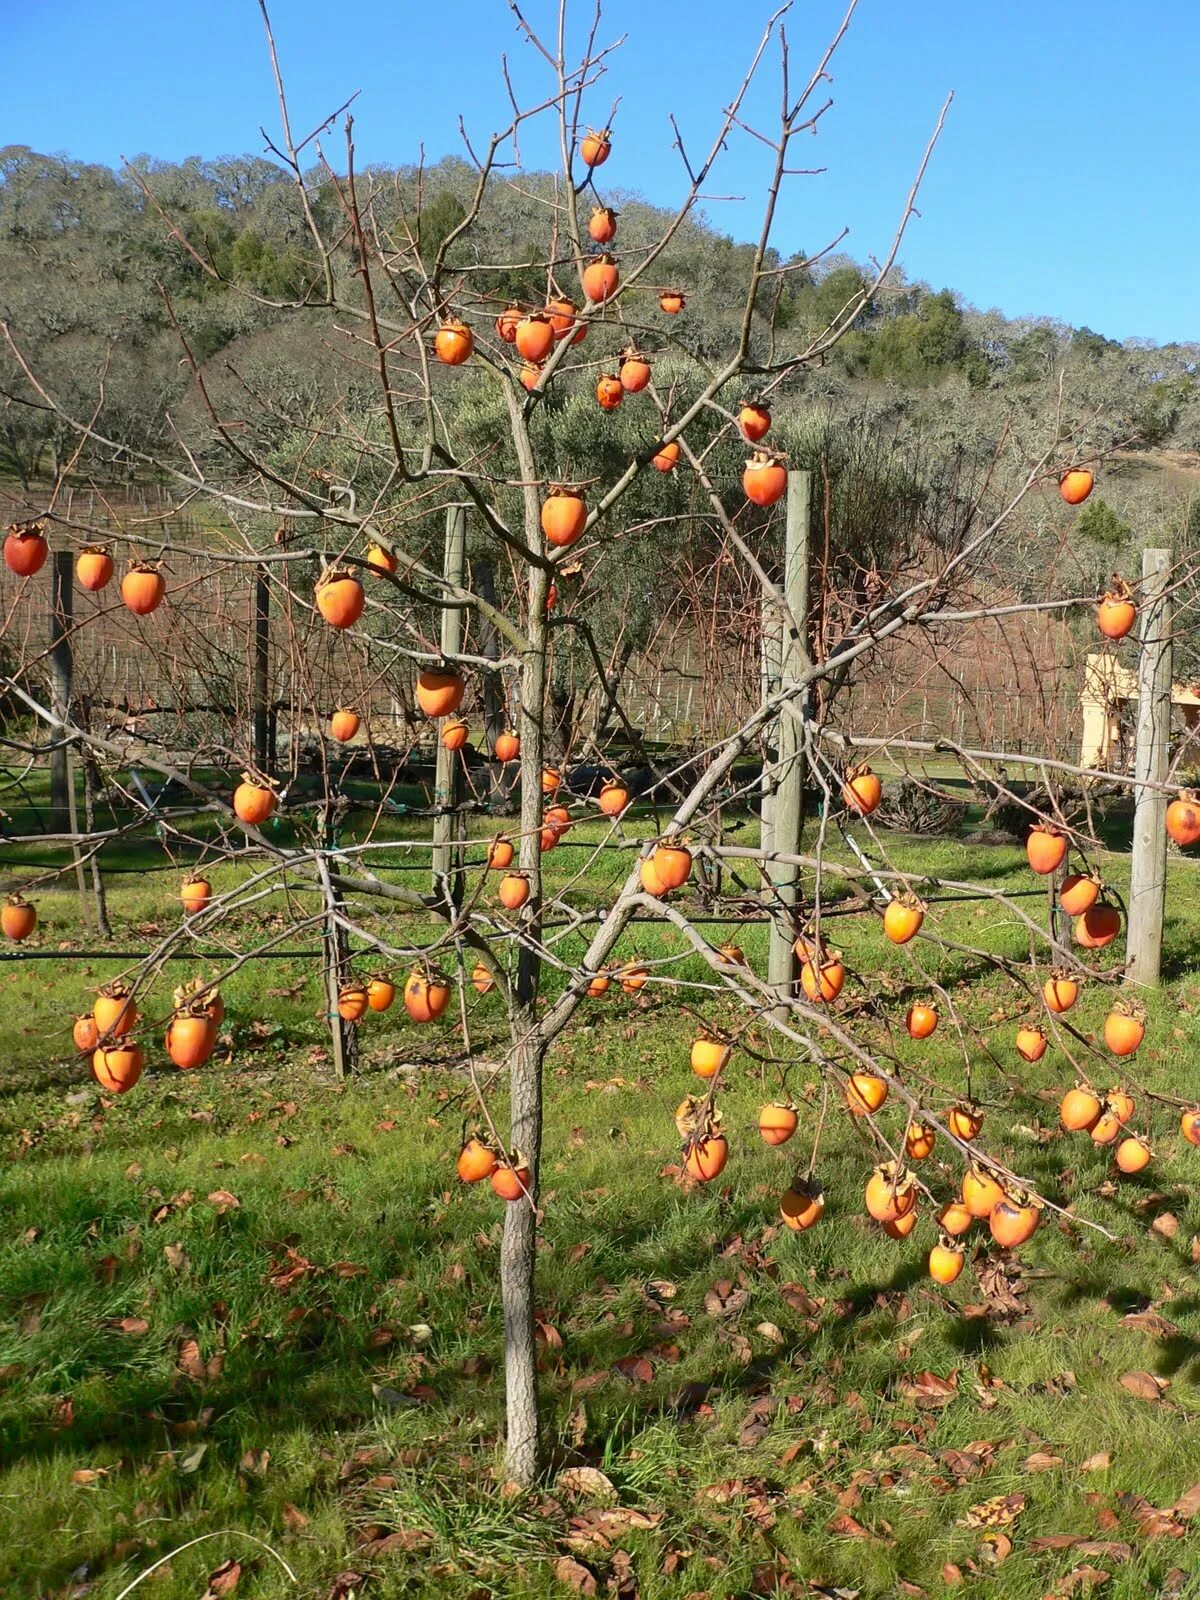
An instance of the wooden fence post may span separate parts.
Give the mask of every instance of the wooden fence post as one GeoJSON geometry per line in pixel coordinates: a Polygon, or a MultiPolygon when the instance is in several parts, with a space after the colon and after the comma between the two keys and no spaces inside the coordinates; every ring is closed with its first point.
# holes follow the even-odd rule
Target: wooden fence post
{"type": "MultiPolygon", "coordinates": [[[[798,681],[811,663],[808,650],[809,554],[811,503],[811,474],[806,471],[789,471],[787,480],[784,593],[790,613],[783,623],[781,678],[784,685],[798,681]]],[[[774,850],[794,856],[800,849],[806,764],[802,725],[795,716],[781,714],[777,747],[777,769],[771,817],[774,850]]],[[[768,980],[782,999],[793,995],[796,975],[794,909],[798,902],[800,870],[796,864],[774,861],[767,864],[774,895],[783,908],[772,921],[768,960],[768,980]]]]}
{"type": "MultiPolygon", "coordinates": [[[[1143,550],[1138,701],[1134,770],[1138,782],[1165,785],[1169,768],[1172,670],[1171,605],[1168,593],[1171,551],[1159,548],[1143,550]]],[[[1137,788],[1131,871],[1127,949],[1127,980],[1132,983],[1151,986],[1159,981],[1165,900],[1167,849],[1165,815],[1168,798],[1164,788],[1137,788]]]]}
{"type": "MultiPolygon", "coordinates": [[[[455,845],[460,765],[463,758],[460,752],[447,750],[439,741],[436,754],[432,865],[432,892],[437,897],[450,900],[456,907],[461,905],[463,889],[461,870],[453,870],[461,861],[461,852],[455,845]]],[[[445,582],[444,598],[448,598],[450,589],[462,589],[465,566],[466,513],[464,507],[451,507],[447,509],[443,570],[445,582]]],[[[440,649],[445,660],[453,660],[462,648],[463,610],[455,604],[441,611],[440,649]]]]}

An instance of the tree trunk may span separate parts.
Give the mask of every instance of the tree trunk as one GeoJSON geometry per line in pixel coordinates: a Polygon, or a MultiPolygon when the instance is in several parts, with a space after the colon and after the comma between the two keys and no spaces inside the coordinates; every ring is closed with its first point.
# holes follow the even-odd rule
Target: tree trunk
{"type": "MultiPolygon", "coordinates": [[[[535,1206],[528,1198],[507,1204],[501,1252],[506,1392],[506,1475],[509,1480],[526,1487],[535,1480],[539,1458],[538,1382],[534,1320],[537,1217],[535,1206]]],[[[524,1156],[533,1175],[535,1197],[540,1157],[542,1122],[542,1073],[545,1048],[538,1035],[513,1046],[509,1057],[512,1142],[524,1156]]]]}

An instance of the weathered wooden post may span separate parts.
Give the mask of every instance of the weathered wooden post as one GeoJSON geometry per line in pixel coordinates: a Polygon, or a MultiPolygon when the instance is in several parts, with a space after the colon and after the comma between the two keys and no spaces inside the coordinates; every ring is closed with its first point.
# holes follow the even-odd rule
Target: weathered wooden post
{"type": "MultiPolygon", "coordinates": [[[[807,636],[809,597],[809,550],[811,503],[811,474],[806,471],[789,471],[788,478],[783,592],[791,615],[784,617],[780,675],[784,686],[799,680],[811,664],[807,636]]],[[[780,716],[777,749],[777,772],[772,805],[772,849],[786,855],[797,855],[800,849],[806,764],[802,724],[797,717],[785,713],[780,716]]],[[[800,869],[794,862],[770,861],[767,866],[773,890],[784,911],[772,923],[768,960],[768,981],[782,998],[791,997],[796,975],[794,909],[798,901],[800,869]]]]}
{"type": "Polygon", "coordinates": [[[1172,668],[1171,608],[1168,592],[1171,551],[1156,548],[1143,550],[1139,672],[1134,774],[1139,784],[1136,795],[1130,887],[1127,951],[1127,978],[1132,984],[1151,985],[1159,982],[1165,899],[1167,850],[1165,815],[1168,797],[1164,787],[1169,769],[1172,668]]]}
{"type": "MultiPolygon", "coordinates": [[[[462,901],[462,871],[454,869],[461,856],[455,845],[457,807],[460,789],[459,776],[462,757],[459,752],[447,750],[439,740],[436,756],[435,781],[435,813],[433,821],[432,893],[440,898],[449,898],[457,907],[462,901]]],[[[461,591],[464,576],[466,516],[464,507],[449,507],[447,512],[443,570],[444,581],[443,598],[449,599],[452,591],[461,591]]],[[[463,614],[459,605],[446,605],[441,614],[440,648],[444,659],[453,660],[461,650],[463,614]]]]}
{"type": "MultiPolygon", "coordinates": [[[[761,611],[760,677],[762,699],[765,700],[779,688],[782,648],[782,623],[777,604],[771,596],[764,595],[761,611]]],[[[777,715],[763,731],[764,764],[760,788],[760,848],[769,852],[773,847],[773,825],[776,779],[767,754],[769,742],[778,737],[779,719],[777,715]]]]}

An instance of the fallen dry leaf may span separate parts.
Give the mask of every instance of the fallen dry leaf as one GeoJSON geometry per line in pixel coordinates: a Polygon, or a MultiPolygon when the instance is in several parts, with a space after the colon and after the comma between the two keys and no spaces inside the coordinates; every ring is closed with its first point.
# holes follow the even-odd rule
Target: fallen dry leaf
{"type": "Polygon", "coordinates": [[[558,1487],[565,1493],[591,1498],[616,1498],[615,1486],[610,1478],[597,1468],[585,1466],[567,1468],[560,1472],[556,1481],[558,1487]]]}
{"type": "Polygon", "coordinates": [[[1112,1456],[1110,1452],[1102,1451],[1093,1454],[1082,1463],[1079,1469],[1082,1472],[1087,1472],[1107,1470],[1112,1465],[1112,1456]]]}
{"type": "Polygon", "coordinates": [[[986,1535],[980,1542],[980,1559],[989,1565],[998,1566],[1010,1555],[1013,1547],[1011,1538],[1000,1531],[986,1535]]]}
{"type": "Polygon", "coordinates": [[[577,1593],[587,1596],[594,1596],[597,1592],[597,1580],[591,1571],[580,1562],[569,1556],[562,1556],[555,1563],[554,1574],[557,1581],[571,1588],[577,1593]]]}
{"type": "Polygon", "coordinates": [[[964,1517],[955,1525],[968,1528],[991,1527],[1002,1527],[1010,1525],[1019,1517],[1026,1507],[1026,1495],[1019,1493],[1013,1493],[993,1497],[970,1508],[964,1517]]]}
{"type": "Polygon", "coordinates": [[[1055,1455],[1039,1451],[1030,1455],[1023,1463],[1023,1470],[1031,1473],[1047,1471],[1062,1465],[1063,1458],[1055,1455]]]}
{"type": "Polygon", "coordinates": [[[1122,1387],[1138,1398],[1151,1403],[1158,1402],[1169,1385],[1169,1380],[1159,1378],[1144,1370],[1136,1369],[1122,1375],[1119,1381],[1122,1387]]]}
{"type": "Polygon", "coordinates": [[[207,1195],[207,1201],[218,1214],[223,1214],[231,1210],[240,1208],[240,1202],[236,1196],[226,1189],[216,1189],[207,1195]]]}

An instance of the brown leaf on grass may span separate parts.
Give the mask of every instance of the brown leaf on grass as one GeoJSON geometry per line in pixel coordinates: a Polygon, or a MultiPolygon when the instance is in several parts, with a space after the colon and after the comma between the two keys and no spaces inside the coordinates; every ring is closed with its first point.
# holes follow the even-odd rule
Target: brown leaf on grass
{"type": "Polygon", "coordinates": [[[654,1367],[645,1355],[630,1355],[616,1361],[613,1365],[616,1372],[633,1382],[649,1384],[654,1378],[654,1367]]]}
{"type": "Polygon", "coordinates": [[[98,1278],[105,1284],[110,1286],[114,1281],[116,1273],[122,1264],[120,1258],[110,1253],[95,1263],[93,1270],[98,1278]]]}
{"type": "Polygon", "coordinates": [[[1023,1463],[1023,1470],[1030,1473],[1049,1471],[1063,1464],[1063,1458],[1044,1452],[1038,1451],[1030,1455],[1023,1463]]]}
{"type": "Polygon", "coordinates": [[[140,1317],[126,1316],[115,1321],[113,1325],[117,1330],[126,1335],[136,1337],[146,1334],[149,1330],[150,1325],[147,1319],[140,1317]]]}
{"type": "Polygon", "coordinates": [[[770,1394],[759,1398],[753,1402],[748,1411],[739,1435],[738,1444],[741,1449],[750,1449],[756,1447],[769,1432],[772,1418],[779,1405],[778,1399],[770,1394]]]}
{"type": "Polygon", "coordinates": [[[947,1378],[943,1378],[930,1371],[924,1371],[914,1374],[905,1374],[901,1379],[899,1386],[901,1397],[915,1402],[921,1408],[936,1408],[946,1405],[958,1396],[957,1369],[947,1378]]]}
{"type": "Polygon", "coordinates": [[[1107,1470],[1112,1465],[1112,1456],[1110,1452],[1102,1451],[1093,1454],[1080,1465],[1079,1471],[1087,1472],[1107,1470]]]}
{"type": "Polygon", "coordinates": [[[1177,1516],[1172,1508],[1156,1508],[1142,1495],[1122,1493],[1117,1496],[1118,1505],[1133,1518],[1141,1534],[1146,1538],[1167,1537],[1179,1538],[1184,1536],[1186,1529],[1182,1520],[1177,1516]]]}
{"type": "Polygon", "coordinates": [[[298,1532],[309,1526],[309,1518],[294,1505],[290,1502],[285,1502],[282,1508],[281,1517],[285,1529],[291,1532],[298,1532]]]}
{"type": "Polygon", "coordinates": [[[720,1280],[706,1292],[704,1303],[705,1310],[710,1317],[721,1320],[729,1320],[739,1315],[745,1308],[749,1300],[749,1293],[743,1288],[736,1287],[731,1280],[720,1280]]]}
{"type": "Polygon", "coordinates": [[[1177,1235],[1179,1227],[1179,1220],[1172,1212],[1164,1212],[1155,1217],[1150,1229],[1166,1239],[1172,1239],[1177,1235]]]}
{"type": "Polygon", "coordinates": [[[616,1498],[615,1486],[610,1478],[597,1468],[586,1466],[565,1468],[557,1477],[557,1486],[565,1493],[591,1498],[616,1498]]]}
{"type": "Polygon", "coordinates": [[[216,1189],[206,1196],[208,1204],[220,1215],[232,1210],[240,1208],[240,1200],[227,1189],[216,1189]]]}
{"type": "Polygon", "coordinates": [[[860,1539],[868,1539],[872,1537],[871,1532],[847,1512],[839,1512],[832,1517],[826,1525],[826,1532],[836,1536],[860,1539]]]}
{"type": "Polygon", "coordinates": [[[1026,1495],[1019,1493],[1010,1493],[993,1497],[970,1508],[964,1517],[957,1521],[956,1526],[969,1528],[992,1527],[1005,1527],[1011,1525],[1023,1512],[1027,1504],[1026,1495]]]}
{"type": "Polygon", "coordinates": [[[952,1563],[945,1563],[941,1573],[943,1581],[948,1587],[954,1587],[960,1585],[963,1581],[963,1576],[960,1568],[952,1563]]]}
{"type": "Polygon", "coordinates": [[[264,1448],[257,1450],[249,1449],[244,1452],[239,1465],[242,1472],[250,1476],[260,1478],[265,1476],[269,1467],[271,1456],[270,1448],[264,1448]]]}
{"type": "Polygon", "coordinates": [[[1200,1512],[1200,1484],[1196,1484],[1189,1489],[1177,1500],[1172,1508],[1176,1515],[1185,1521],[1190,1520],[1200,1512]]]}
{"type": "Polygon", "coordinates": [[[163,1254],[169,1268],[175,1272],[187,1272],[189,1265],[189,1258],[182,1244],[176,1243],[171,1243],[164,1246],[163,1254]]]}
{"type": "Polygon", "coordinates": [[[84,1486],[95,1483],[102,1477],[107,1475],[107,1469],[93,1469],[81,1468],[72,1472],[70,1481],[74,1484],[84,1486]]]}
{"type": "Polygon", "coordinates": [[[555,1562],[554,1573],[556,1580],[582,1595],[593,1596],[597,1593],[597,1580],[591,1571],[580,1562],[569,1556],[562,1556],[555,1562]]]}
{"type": "Polygon", "coordinates": [[[1143,1311],[1131,1312],[1121,1317],[1121,1325],[1143,1330],[1157,1338],[1164,1339],[1176,1336],[1180,1333],[1179,1327],[1154,1309],[1148,1309],[1143,1311]]]}
{"type": "Polygon", "coordinates": [[[1058,1581],[1058,1590],[1066,1597],[1082,1589],[1090,1590],[1110,1582],[1112,1574],[1107,1571],[1089,1566],[1082,1566],[1074,1570],[1058,1581]]]}
{"type": "Polygon", "coordinates": [[[964,1481],[979,1476],[992,1465],[996,1447],[988,1441],[976,1441],[961,1449],[947,1449],[938,1452],[938,1459],[957,1480],[964,1481]]]}
{"type": "Polygon", "coordinates": [[[1121,1386],[1136,1397],[1150,1403],[1158,1402],[1169,1385],[1169,1380],[1159,1378],[1145,1370],[1135,1369],[1122,1375],[1119,1381],[1121,1386]]]}
{"type": "Polygon", "coordinates": [[[241,1563],[231,1558],[225,1561],[209,1575],[207,1600],[211,1596],[218,1600],[222,1597],[231,1594],[238,1585],[242,1570],[241,1563]]]}
{"type": "Polygon", "coordinates": [[[346,1570],[337,1574],[326,1600],[358,1600],[367,1581],[366,1576],[360,1572],[346,1570]]]}
{"type": "Polygon", "coordinates": [[[1090,1540],[1077,1535],[1062,1535],[1032,1537],[1024,1548],[1032,1552],[1075,1550],[1084,1555],[1098,1557],[1118,1562],[1125,1562],[1132,1558],[1133,1550],[1130,1545],[1121,1541],[1090,1540]]]}

